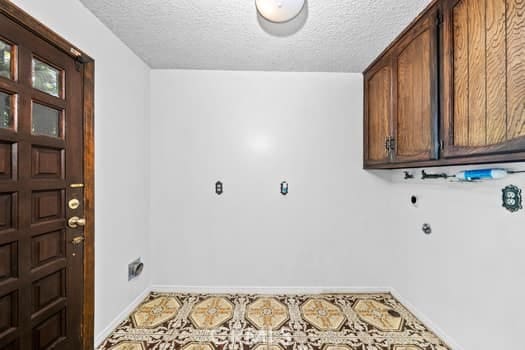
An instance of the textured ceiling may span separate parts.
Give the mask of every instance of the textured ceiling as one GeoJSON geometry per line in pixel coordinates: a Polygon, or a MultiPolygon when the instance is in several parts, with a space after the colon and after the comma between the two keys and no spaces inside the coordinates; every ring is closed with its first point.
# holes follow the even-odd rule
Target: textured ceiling
{"type": "Polygon", "coordinates": [[[327,72],[361,72],[402,30],[430,1],[426,0],[309,0],[305,11],[291,22],[279,25],[267,22],[258,15],[255,6],[255,0],[80,0],[135,52],[153,68],[237,70],[302,71],[327,72]]]}

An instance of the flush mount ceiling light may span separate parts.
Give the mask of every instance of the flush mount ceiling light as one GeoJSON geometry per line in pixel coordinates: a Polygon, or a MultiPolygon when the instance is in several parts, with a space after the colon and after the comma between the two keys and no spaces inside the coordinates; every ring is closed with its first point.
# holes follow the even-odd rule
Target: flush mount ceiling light
{"type": "Polygon", "coordinates": [[[281,23],[289,21],[296,17],[302,10],[305,4],[305,0],[256,0],[256,6],[259,13],[266,19],[272,22],[281,23]]]}

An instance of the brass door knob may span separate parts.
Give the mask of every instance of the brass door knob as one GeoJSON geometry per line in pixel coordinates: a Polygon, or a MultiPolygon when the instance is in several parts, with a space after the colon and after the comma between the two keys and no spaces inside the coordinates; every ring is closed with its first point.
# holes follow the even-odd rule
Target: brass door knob
{"type": "Polygon", "coordinates": [[[85,226],[86,222],[85,218],[80,218],[76,216],[72,217],[68,220],[68,226],[71,228],[76,228],[80,226],[85,226]]]}

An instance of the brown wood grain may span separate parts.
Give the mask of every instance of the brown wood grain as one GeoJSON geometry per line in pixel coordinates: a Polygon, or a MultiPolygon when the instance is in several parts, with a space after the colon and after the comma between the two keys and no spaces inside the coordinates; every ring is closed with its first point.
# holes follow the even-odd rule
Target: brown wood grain
{"type": "Polygon", "coordinates": [[[84,182],[85,186],[84,191],[84,210],[86,218],[86,224],[84,230],[85,241],[84,246],[84,278],[82,332],[83,346],[84,350],[94,348],[94,316],[95,294],[95,277],[94,273],[95,259],[95,190],[94,185],[95,169],[94,107],[95,69],[95,63],[92,61],[84,65],[84,85],[83,89],[84,97],[83,105],[84,125],[84,182]]]}
{"type": "Polygon", "coordinates": [[[486,5],[486,61],[487,111],[487,123],[486,127],[487,131],[487,145],[493,145],[506,141],[506,102],[507,98],[506,85],[506,28],[505,24],[506,8],[506,0],[487,0],[486,5]]]}
{"type": "Polygon", "coordinates": [[[374,74],[368,81],[368,97],[367,101],[368,117],[368,160],[375,161],[381,161],[389,159],[385,147],[385,143],[386,139],[390,134],[391,104],[391,66],[384,66],[374,74]]]}
{"type": "MultiPolygon", "coordinates": [[[[18,54],[12,58],[18,61],[17,91],[10,91],[16,93],[19,103],[13,105],[16,115],[12,130],[14,139],[0,141],[11,143],[11,152],[3,162],[12,161],[12,155],[17,157],[17,172],[11,174],[11,178],[0,180],[4,188],[11,187],[9,191],[16,199],[1,204],[11,212],[11,222],[17,220],[17,225],[9,227],[18,231],[17,253],[12,256],[19,268],[17,275],[12,277],[18,280],[17,292],[19,305],[10,309],[18,310],[16,315],[9,309],[10,317],[19,317],[19,322],[11,328],[18,330],[17,340],[22,350],[53,348],[58,350],[77,349],[81,347],[81,325],[83,282],[83,265],[82,247],[70,245],[71,238],[82,234],[81,230],[74,230],[65,224],[72,213],[66,205],[66,198],[73,194],[68,184],[82,182],[83,136],[82,98],[83,92],[82,76],[78,70],[76,60],[8,16],[0,13],[0,30],[4,39],[17,44],[18,54]],[[59,98],[44,96],[33,84],[33,58],[36,52],[41,59],[59,68],[62,73],[65,90],[59,98]],[[36,99],[52,108],[62,110],[63,117],[57,118],[56,127],[61,131],[58,135],[48,134],[35,135],[33,124],[38,115],[32,105],[36,99]]],[[[13,340],[2,331],[0,335],[0,349],[13,340]]]]}
{"type": "Polygon", "coordinates": [[[438,159],[438,52],[438,6],[433,6],[424,13],[390,48],[389,53],[381,55],[382,59],[365,72],[365,165],[438,159]],[[390,136],[395,142],[390,153],[386,150],[385,142],[390,136]]]}
{"type": "Polygon", "coordinates": [[[525,160],[525,152],[512,152],[514,153],[491,154],[488,155],[484,154],[479,155],[475,154],[470,156],[463,156],[455,158],[444,158],[437,160],[392,163],[374,164],[367,164],[365,168],[368,169],[399,169],[412,168],[435,167],[458,165],[471,165],[488,164],[514,162],[521,162],[525,160]]]}
{"type": "Polygon", "coordinates": [[[453,17],[454,67],[454,114],[453,118],[454,144],[461,146],[467,146],[469,141],[469,104],[468,100],[469,94],[469,82],[468,29],[468,0],[463,0],[456,5],[453,11],[453,17]]]}
{"type": "Polygon", "coordinates": [[[507,0],[507,55],[508,59],[507,68],[507,91],[508,95],[507,100],[507,139],[513,139],[525,135],[525,0],[507,0]]]}
{"type": "Polygon", "coordinates": [[[523,121],[523,99],[525,94],[523,86],[524,44],[524,32],[523,0],[485,0],[481,1],[465,0],[444,0],[445,21],[442,57],[443,65],[443,84],[442,88],[443,98],[443,123],[442,136],[445,141],[445,147],[442,152],[444,157],[470,157],[501,153],[519,152],[525,149],[525,135],[523,121]],[[456,62],[466,51],[469,57],[468,66],[469,82],[466,87],[460,85],[465,72],[463,66],[456,62]],[[468,36],[466,48],[461,43],[462,34],[464,21],[468,21],[468,36]],[[468,102],[469,125],[465,130],[465,94],[468,102]],[[466,132],[469,136],[468,142],[464,142],[466,132]],[[451,27],[451,12],[455,23],[451,27]],[[483,73],[483,54],[485,58],[485,69],[483,73]],[[485,86],[485,94],[483,94],[482,80],[485,86]],[[485,114],[485,123],[483,119],[483,107],[485,114]],[[467,3],[466,18],[464,7],[467,3]],[[453,63],[448,63],[451,58],[453,63]]]}
{"type": "Polygon", "coordinates": [[[485,3],[485,0],[468,0],[468,37],[469,77],[468,99],[469,107],[469,146],[482,146],[486,144],[486,57],[485,3]]]}
{"type": "MultiPolygon", "coordinates": [[[[72,317],[63,312],[55,314],[54,322],[65,330],[75,328],[82,332],[75,337],[75,342],[81,342],[82,346],[73,345],[65,347],[86,350],[93,350],[94,320],[94,121],[94,63],[93,59],[9,1],[0,0],[0,13],[35,35],[33,43],[40,45],[45,42],[78,61],[80,70],[84,66],[82,95],[78,100],[82,100],[83,111],[82,116],[84,129],[80,132],[84,140],[84,159],[79,162],[84,164],[85,202],[84,213],[86,217],[86,240],[77,264],[83,265],[84,272],[76,275],[80,275],[84,283],[72,293],[81,298],[79,308],[83,310],[81,317],[72,317]],[[76,326],[81,324],[81,328],[76,326]]],[[[20,332],[22,328],[35,326],[35,336],[49,332],[45,327],[38,328],[39,323],[44,321],[45,313],[41,313],[31,320],[20,318],[19,328],[13,332],[1,334],[10,344],[18,349],[40,348],[49,347],[42,344],[30,344],[32,337],[29,331],[20,332]],[[19,336],[20,342],[15,340],[19,336]]],[[[40,146],[55,147],[63,147],[60,143],[47,137],[24,135],[24,133],[13,133],[8,130],[0,130],[0,137],[11,143],[20,142],[21,146],[13,149],[28,155],[31,150],[23,145],[30,141],[40,146]]],[[[19,165],[18,154],[14,154],[11,172],[24,174],[18,182],[24,187],[30,181],[26,174],[31,173],[24,158],[19,165]]],[[[23,86],[32,80],[24,70],[20,76],[20,82],[4,84],[3,88],[12,91],[20,91],[25,95],[29,90],[23,86]]],[[[41,179],[32,188],[38,191],[47,190],[51,181],[55,182],[53,189],[67,186],[64,180],[41,179]]],[[[30,312],[31,303],[26,301],[31,299],[27,292],[19,294],[22,305],[21,314],[30,312]]],[[[31,199],[25,192],[14,198],[14,205],[27,205],[31,199]]],[[[51,221],[34,227],[35,233],[39,235],[57,222],[51,221]]],[[[56,104],[57,101],[38,92],[34,92],[32,97],[56,104]]],[[[52,312],[65,305],[61,299],[45,312],[52,312]]],[[[21,53],[22,66],[29,67],[27,56],[22,49],[21,53]]],[[[55,54],[53,50],[46,50],[52,62],[63,54],[55,54]]],[[[48,245],[46,255],[59,251],[52,249],[54,245],[48,245]]],[[[27,129],[26,117],[21,119],[21,127],[27,129]]],[[[45,239],[49,240],[60,235],[47,235],[45,239]]],[[[22,255],[29,259],[29,253],[26,248],[22,255]]],[[[26,235],[23,243],[27,245],[30,236],[26,235]]],[[[13,180],[0,187],[12,186],[13,180]]],[[[72,302],[68,307],[76,307],[77,302],[72,302]]],[[[17,64],[14,71],[21,70],[21,66],[17,64]]],[[[63,349],[58,343],[52,348],[63,349]]],[[[20,224],[28,226],[25,218],[20,224]]],[[[21,105],[30,106],[27,102],[21,101],[21,105]]],[[[54,264],[49,264],[45,268],[50,268],[54,264]]],[[[9,288],[17,288],[10,283],[9,288]]],[[[21,279],[15,281],[19,286],[21,279]]],[[[2,237],[11,237],[5,233],[2,237]]],[[[4,292],[0,285],[0,294],[4,292]]],[[[0,342],[0,349],[5,345],[0,342]]],[[[57,278],[53,281],[64,281],[57,278]]],[[[73,127],[69,132],[75,132],[73,127]]],[[[80,113],[73,113],[79,117],[80,113]]],[[[77,140],[82,140],[78,135],[77,140]]],[[[40,274],[45,270],[40,269],[40,274]]],[[[17,312],[16,307],[12,312],[17,312]]]]}
{"type": "MultiPolygon", "coordinates": [[[[440,160],[426,160],[407,157],[384,163],[364,163],[367,168],[393,168],[487,163],[525,160],[525,0],[438,0],[438,5],[443,17],[439,30],[440,34],[439,52],[440,58],[439,92],[441,97],[439,115],[439,138],[444,142],[439,151],[440,160]]],[[[413,33],[419,22],[428,15],[428,7],[379,57],[376,62],[386,55],[392,55],[394,66],[392,77],[394,83],[392,104],[395,112],[392,127],[398,142],[398,152],[402,157],[404,148],[414,147],[401,134],[413,132],[402,122],[398,123],[396,114],[407,110],[405,103],[417,103],[404,101],[408,94],[405,90],[411,88],[403,76],[408,62],[405,57],[392,54],[406,43],[406,37],[413,33]],[[396,69],[399,62],[401,69],[396,69]]],[[[376,70],[377,66],[373,63],[367,71],[376,70]]]]}
{"type": "Polygon", "coordinates": [[[396,158],[428,157],[432,147],[431,132],[432,115],[431,110],[431,89],[432,77],[430,66],[431,59],[430,54],[431,41],[433,40],[431,28],[428,28],[413,39],[400,53],[397,62],[397,82],[398,86],[397,101],[398,110],[397,117],[397,130],[396,137],[397,141],[396,158]]]}

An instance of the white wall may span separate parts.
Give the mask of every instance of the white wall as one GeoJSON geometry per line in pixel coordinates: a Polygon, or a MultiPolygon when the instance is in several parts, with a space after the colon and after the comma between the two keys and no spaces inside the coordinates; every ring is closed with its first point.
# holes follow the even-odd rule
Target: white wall
{"type": "MultiPolygon", "coordinates": [[[[525,176],[521,175],[489,183],[453,184],[442,181],[403,181],[401,172],[393,172],[393,179],[389,191],[392,200],[390,211],[393,215],[392,233],[397,243],[396,273],[392,277],[392,286],[401,294],[466,349],[486,350],[493,349],[523,349],[521,335],[525,334],[525,305],[521,301],[525,284],[525,238],[524,231],[525,217],[523,211],[512,214],[502,207],[502,188],[512,183],[525,188],[525,176]],[[430,236],[425,236],[420,229],[424,222],[431,223],[434,233],[430,236]],[[416,209],[410,203],[411,194],[419,196],[420,202],[416,209]]],[[[523,169],[525,164],[508,164],[504,167],[523,169]]],[[[426,170],[456,172],[458,168],[426,170]]]]}
{"type": "Polygon", "coordinates": [[[362,81],[359,75],[331,74],[177,71],[152,71],[151,225],[154,269],[152,281],[154,285],[230,287],[390,287],[448,336],[447,340],[458,349],[520,349],[518,334],[525,333],[525,325],[521,317],[525,312],[519,296],[525,286],[525,264],[523,226],[523,212],[511,215],[501,207],[501,188],[510,183],[523,184],[525,176],[519,175],[501,182],[477,184],[452,184],[402,180],[402,172],[366,172],[361,169],[362,135],[362,81]],[[284,179],[290,183],[290,196],[282,197],[278,192],[278,184],[284,179]],[[219,198],[212,191],[216,179],[225,182],[225,194],[219,198]],[[421,232],[421,225],[427,222],[433,226],[434,233],[428,237],[421,232]],[[409,204],[412,193],[420,197],[418,209],[409,204]]]}
{"type": "Polygon", "coordinates": [[[401,172],[375,173],[361,170],[362,138],[362,83],[360,75],[332,74],[183,71],[152,71],[151,109],[149,103],[149,68],[76,0],[17,0],[13,1],[96,59],[96,216],[96,331],[97,335],[149,285],[256,287],[376,287],[391,286],[466,349],[519,349],[518,334],[525,333],[524,306],[520,299],[525,283],[523,213],[509,214],[500,207],[500,189],[509,183],[524,184],[524,175],[493,184],[461,185],[434,185],[401,181],[401,172]],[[126,279],[126,264],[139,255],[148,263],[143,277],[129,284],[126,279]],[[290,196],[280,196],[278,186],[283,179],[290,183],[290,196]],[[225,183],[225,193],[218,198],[212,188],[217,179],[225,183]],[[423,221],[433,224],[434,234],[426,237],[419,229],[423,221]],[[411,193],[419,195],[421,201],[417,209],[408,204],[411,193]],[[147,118],[151,110],[151,131],[147,118]],[[150,261],[149,246],[153,247],[150,261]]]}
{"type": "Polygon", "coordinates": [[[142,277],[129,284],[127,280],[127,264],[140,255],[148,262],[149,256],[148,227],[149,199],[149,125],[148,121],[149,105],[149,68],[138,58],[77,0],[14,0],[13,2],[94,58],[96,62],[95,128],[96,158],[96,269],[95,334],[102,332],[119,313],[146,288],[150,285],[150,270],[148,264],[142,277]]]}
{"type": "Polygon", "coordinates": [[[390,263],[383,258],[391,249],[391,243],[385,233],[387,222],[378,219],[378,213],[385,213],[387,204],[381,196],[386,188],[383,180],[361,169],[362,141],[362,78],[355,74],[179,71],[153,70],[152,74],[151,177],[151,224],[153,255],[153,285],[255,287],[312,287],[389,286],[387,279],[390,263]],[[290,194],[284,198],[279,192],[279,183],[284,180],[289,182],[290,194]],[[224,182],[225,192],[220,198],[213,192],[216,180],[224,182]]]}

